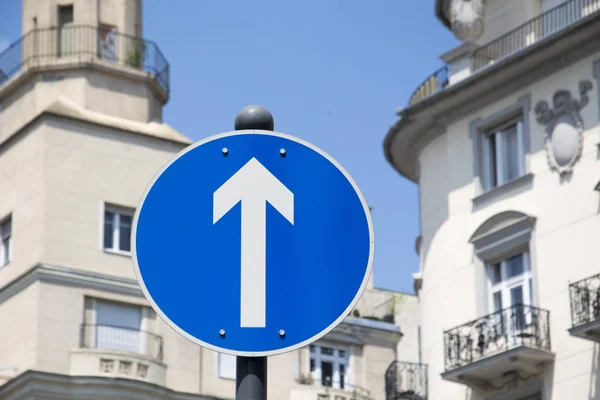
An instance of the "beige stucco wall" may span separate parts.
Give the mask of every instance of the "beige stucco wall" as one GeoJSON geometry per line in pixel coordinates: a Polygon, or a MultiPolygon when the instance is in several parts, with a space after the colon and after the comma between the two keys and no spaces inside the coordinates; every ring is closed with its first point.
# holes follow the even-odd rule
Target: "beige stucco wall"
{"type": "Polygon", "coordinates": [[[142,0],[29,0],[23,0],[22,31],[26,33],[35,28],[50,28],[58,26],[58,6],[73,5],[74,16],[73,23],[77,25],[97,26],[101,23],[117,26],[118,31],[131,35],[141,35],[142,16],[141,12],[142,0]],[[34,17],[37,18],[37,24],[34,23],[34,17]]]}
{"type": "Polygon", "coordinates": [[[44,170],[45,183],[53,190],[48,190],[46,196],[46,227],[44,261],[52,264],[71,266],[86,270],[97,271],[116,276],[135,278],[131,258],[102,251],[101,235],[102,229],[102,202],[135,208],[147,184],[158,170],[183,146],[101,127],[63,119],[51,118],[45,128],[46,148],[44,170]]]}
{"type": "MultiPolygon", "coordinates": [[[[5,378],[11,378],[35,366],[38,353],[38,333],[39,322],[36,318],[39,307],[39,284],[30,286],[11,298],[9,302],[0,303],[0,369],[5,378]]],[[[4,379],[0,378],[0,386],[4,379]]]]}
{"type": "Polygon", "coordinates": [[[598,89],[592,74],[592,65],[600,53],[578,62],[475,113],[465,116],[448,126],[446,134],[434,139],[420,154],[421,223],[423,238],[422,259],[423,288],[419,293],[422,313],[422,340],[423,358],[429,365],[429,396],[437,400],[464,398],[481,399],[480,395],[472,394],[468,397],[466,386],[443,381],[440,375],[444,370],[443,330],[457,326],[481,316],[487,305],[477,304],[478,281],[476,277],[476,264],[469,238],[481,223],[497,213],[507,210],[515,210],[534,216],[537,220],[531,243],[531,258],[534,275],[534,299],[539,307],[550,310],[552,349],[557,356],[553,367],[546,368],[544,376],[546,387],[545,399],[589,398],[600,391],[600,384],[597,380],[598,355],[592,342],[570,337],[567,331],[571,326],[568,283],[596,274],[599,270],[600,248],[597,244],[600,228],[598,213],[600,201],[598,194],[593,189],[600,179],[598,164],[598,144],[600,140],[598,89]],[[493,198],[480,206],[472,202],[476,192],[473,168],[473,145],[469,135],[469,122],[478,117],[484,118],[516,102],[524,95],[530,95],[532,109],[529,114],[531,151],[526,161],[534,176],[531,188],[493,198]],[[536,122],[533,107],[542,99],[552,104],[552,94],[559,89],[569,89],[575,98],[579,98],[578,84],[583,78],[593,82],[594,88],[589,94],[590,102],[581,112],[585,127],[583,153],[570,180],[562,181],[556,172],[550,170],[544,148],[544,126],[536,122]]]}
{"type": "Polygon", "coordinates": [[[13,246],[12,262],[0,269],[0,287],[11,281],[40,260],[42,256],[45,227],[44,214],[45,186],[43,170],[45,147],[44,143],[43,128],[38,123],[29,126],[23,134],[14,137],[11,141],[0,147],[0,184],[1,188],[0,203],[0,219],[4,219],[7,215],[12,214],[13,246]]]}

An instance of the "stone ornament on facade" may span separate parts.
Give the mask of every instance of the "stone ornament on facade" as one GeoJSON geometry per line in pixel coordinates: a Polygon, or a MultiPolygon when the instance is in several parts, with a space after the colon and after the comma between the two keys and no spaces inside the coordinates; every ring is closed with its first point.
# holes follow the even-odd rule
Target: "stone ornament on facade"
{"type": "Polygon", "coordinates": [[[537,103],[534,109],[538,123],[546,126],[545,146],[550,167],[561,175],[571,172],[575,164],[581,155],[583,144],[583,121],[579,111],[588,104],[589,100],[588,92],[592,89],[592,83],[588,79],[579,82],[579,90],[580,100],[575,100],[569,90],[558,90],[553,96],[553,106],[551,110],[547,101],[543,100],[537,103]]]}
{"type": "Polygon", "coordinates": [[[113,372],[114,364],[114,360],[105,359],[101,359],[100,362],[100,371],[103,373],[111,373],[113,372]]]}
{"type": "Polygon", "coordinates": [[[451,9],[451,20],[452,30],[456,37],[465,42],[473,42],[479,39],[482,35],[484,31],[485,0],[452,0],[450,5],[451,9]]]}

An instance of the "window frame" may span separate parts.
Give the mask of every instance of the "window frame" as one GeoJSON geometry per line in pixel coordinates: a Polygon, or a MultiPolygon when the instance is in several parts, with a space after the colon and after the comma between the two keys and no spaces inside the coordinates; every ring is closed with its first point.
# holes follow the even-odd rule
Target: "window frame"
{"type": "Polygon", "coordinates": [[[515,103],[483,119],[477,118],[469,123],[469,133],[473,143],[473,158],[474,176],[476,183],[476,196],[507,186],[512,182],[518,181],[529,174],[528,157],[530,150],[530,123],[531,97],[529,94],[522,97],[515,103]],[[518,159],[519,175],[515,178],[503,181],[495,185],[491,185],[491,157],[487,139],[491,135],[514,124],[517,121],[517,147],[520,155],[518,159]]]}
{"type": "Polygon", "coordinates": [[[100,245],[104,252],[126,256],[131,256],[131,237],[129,244],[129,250],[122,250],[120,247],[120,228],[121,216],[123,215],[131,217],[131,225],[130,230],[133,230],[133,220],[135,213],[135,208],[134,208],[107,203],[103,203],[101,215],[101,222],[100,245]],[[105,238],[106,214],[107,212],[114,213],[112,223],[113,228],[112,237],[112,247],[109,248],[105,246],[105,238]]]}
{"type": "Polygon", "coordinates": [[[529,253],[529,249],[522,249],[493,262],[485,262],[488,276],[488,301],[489,313],[491,314],[516,305],[508,303],[506,299],[510,298],[510,290],[519,285],[523,286],[523,305],[528,306],[534,306],[534,297],[532,292],[533,286],[533,277],[529,253]],[[523,258],[523,273],[513,277],[507,277],[507,265],[506,261],[510,258],[521,254],[523,258]],[[493,273],[492,269],[495,264],[500,264],[501,280],[497,283],[493,283],[491,277],[493,273]],[[502,306],[499,311],[494,308],[494,293],[500,292],[501,296],[502,306]]]}
{"type": "Polygon", "coordinates": [[[315,385],[325,387],[322,383],[321,363],[324,361],[332,364],[332,382],[330,387],[335,389],[349,391],[352,385],[349,378],[350,374],[350,350],[348,346],[330,343],[318,342],[308,346],[309,358],[308,356],[309,366],[309,373],[312,378],[315,385]],[[321,348],[329,348],[333,349],[333,355],[322,354],[321,348]],[[343,374],[344,378],[342,382],[340,368],[343,364],[343,374]],[[310,365],[314,362],[314,370],[311,370],[310,365]],[[344,357],[340,356],[340,351],[344,351],[344,357]]]}
{"type": "Polygon", "coordinates": [[[8,235],[7,246],[4,245],[5,237],[0,236],[0,270],[5,267],[12,261],[13,257],[13,241],[14,235],[12,214],[8,214],[8,215],[1,219],[0,220],[0,234],[1,236],[1,228],[6,224],[10,224],[10,229],[8,235]]]}

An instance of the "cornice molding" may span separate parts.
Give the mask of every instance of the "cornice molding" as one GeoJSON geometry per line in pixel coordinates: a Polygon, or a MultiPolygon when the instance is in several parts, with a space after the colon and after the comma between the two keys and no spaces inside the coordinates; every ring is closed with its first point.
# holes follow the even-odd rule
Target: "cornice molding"
{"type": "Polygon", "coordinates": [[[24,290],[32,284],[38,282],[46,282],[60,285],[90,288],[125,295],[140,297],[144,297],[136,279],[131,279],[93,272],[85,271],[67,267],[41,263],[30,269],[0,289],[0,304],[9,299],[13,296],[24,290]]]}

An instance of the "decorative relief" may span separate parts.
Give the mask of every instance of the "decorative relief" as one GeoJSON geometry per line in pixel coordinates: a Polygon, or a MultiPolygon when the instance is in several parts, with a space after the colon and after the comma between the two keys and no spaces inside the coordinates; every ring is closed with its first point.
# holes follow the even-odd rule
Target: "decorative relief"
{"type": "Polygon", "coordinates": [[[543,100],[537,103],[534,110],[538,122],[546,126],[545,146],[550,167],[555,170],[561,175],[572,171],[574,165],[581,155],[583,144],[583,133],[584,125],[579,111],[588,104],[589,100],[588,92],[593,88],[590,80],[584,80],[579,83],[579,92],[580,100],[575,100],[569,90],[558,90],[553,96],[553,106],[551,110],[547,101],[543,100]]]}
{"type": "Polygon", "coordinates": [[[452,30],[456,37],[465,42],[473,42],[480,38],[484,31],[485,0],[451,0],[451,22],[452,30]]]}
{"type": "Polygon", "coordinates": [[[126,375],[130,375],[131,373],[132,362],[126,361],[120,361],[119,364],[119,373],[122,374],[126,375]]]}
{"type": "Polygon", "coordinates": [[[137,372],[139,377],[144,378],[148,377],[147,376],[148,370],[148,365],[144,364],[138,363],[138,370],[137,372]]]}
{"type": "Polygon", "coordinates": [[[101,359],[100,362],[100,371],[103,373],[111,373],[113,372],[114,364],[114,360],[105,359],[101,359]]]}

